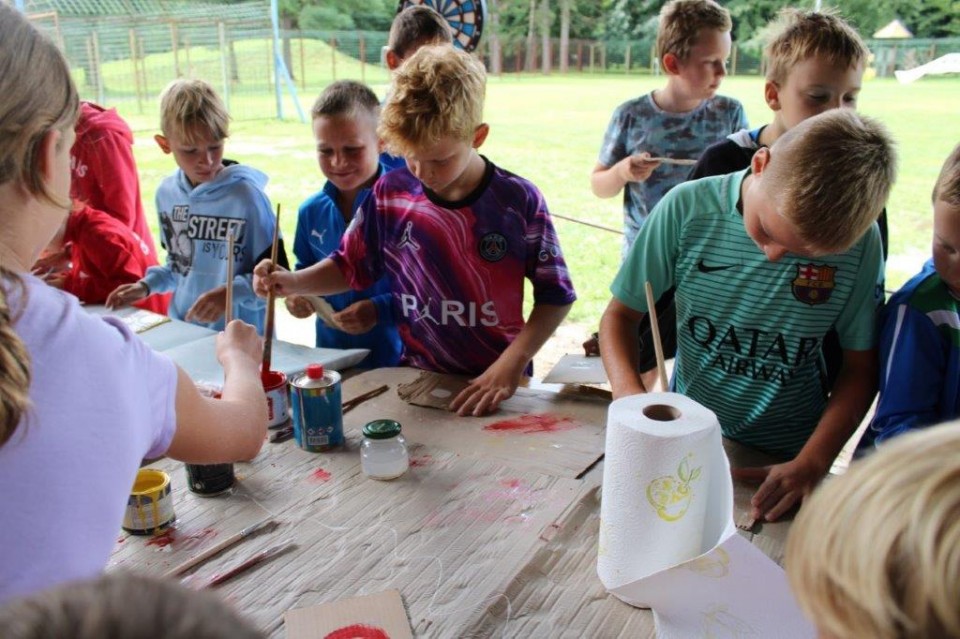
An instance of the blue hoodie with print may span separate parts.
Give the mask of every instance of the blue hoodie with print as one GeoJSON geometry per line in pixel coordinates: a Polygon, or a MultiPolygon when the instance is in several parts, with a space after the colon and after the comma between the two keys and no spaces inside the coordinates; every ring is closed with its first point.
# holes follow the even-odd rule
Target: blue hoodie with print
{"type": "MultiPolygon", "coordinates": [[[[161,232],[161,242],[167,253],[166,266],[149,267],[143,279],[152,293],[174,292],[168,312],[171,317],[182,320],[199,296],[226,283],[228,234],[234,233],[233,316],[256,327],[258,334],[263,334],[265,301],[255,295],[252,285],[252,272],[258,258],[270,252],[275,223],[269,200],[264,191],[268,178],[260,171],[240,164],[232,163],[224,167],[214,180],[193,187],[181,169],[164,179],[157,191],[156,200],[161,232]]],[[[223,330],[224,322],[222,317],[217,322],[200,324],[214,330],[223,330]]]]}

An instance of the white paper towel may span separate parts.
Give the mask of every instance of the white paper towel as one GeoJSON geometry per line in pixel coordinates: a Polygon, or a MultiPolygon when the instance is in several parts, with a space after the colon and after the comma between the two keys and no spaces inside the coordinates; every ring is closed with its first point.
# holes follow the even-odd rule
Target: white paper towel
{"type": "Polygon", "coordinates": [[[707,552],[735,530],[732,518],[733,498],[727,459],[723,449],[719,423],[714,413],[691,399],[675,393],[653,393],[620,398],[609,406],[607,423],[599,548],[598,575],[608,590],[631,605],[646,606],[639,580],[707,552]]]}
{"type": "Polygon", "coordinates": [[[777,637],[781,639],[811,639],[817,632],[803,616],[791,595],[783,570],[736,532],[733,517],[733,486],[716,414],[688,398],[671,392],[631,396],[614,401],[608,411],[597,574],[608,591],[630,605],[653,608],[660,639],[677,639],[689,637],[777,637]]]}

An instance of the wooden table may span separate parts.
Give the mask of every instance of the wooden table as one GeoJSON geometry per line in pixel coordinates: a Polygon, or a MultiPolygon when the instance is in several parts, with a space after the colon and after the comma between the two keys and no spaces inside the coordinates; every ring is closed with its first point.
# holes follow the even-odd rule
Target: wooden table
{"type": "MultiPolygon", "coordinates": [[[[415,634],[426,637],[653,637],[654,627],[651,611],[633,608],[607,594],[596,575],[602,461],[578,479],[568,473],[550,474],[509,461],[509,455],[493,457],[478,454],[484,449],[456,450],[410,441],[413,465],[405,476],[390,482],[371,481],[359,471],[359,429],[369,416],[402,412],[405,425],[419,420],[418,428],[450,429],[470,426],[470,419],[433,409],[407,406],[396,397],[394,386],[417,375],[410,369],[377,369],[354,377],[344,383],[344,401],[384,382],[392,387],[373,404],[345,416],[346,447],[329,453],[313,454],[299,450],[293,442],[266,445],[254,461],[236,465],[239,482],[232,494],[208,499],[186,491],[183,464],[166,459],[155,464],[172,475],[178,524],[172,534],[154,539],[121,534],[109,566],[161,574],[247,525],[269,516],[282,523],[275,531],[246,540],[195,569],[196,578],[206,578],[258,550],[294,538],[297,548],[220,586],[223,596],[272,636],[282,638],[284,611],[393,588],[402,593],[415,634]]],[[[788,523],[766,524],[756,535],[744,534],[779,563],[788,523]]],[[[587,398],[579,415],[591,415],[592,427],[602,433],[607,404],[587,398]]],[[[734,466],[769,461],[727,441],[734,466]]],[[[535,434],[503,436],[506,453],[544,439],[535,434]]],[[[738,485],[735,498],[739,517],[744,515],[752,489],[738,485]]],[[[545,401],[570,402],[568,394],[548,394],[545,401]]]]}

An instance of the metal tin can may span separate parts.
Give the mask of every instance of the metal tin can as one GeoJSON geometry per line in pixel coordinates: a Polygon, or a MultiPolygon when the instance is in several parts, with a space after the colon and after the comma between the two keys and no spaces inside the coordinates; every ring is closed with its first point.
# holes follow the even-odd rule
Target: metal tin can
{"type": "Polygon", "coordinates": [[[289,395],[286,375],[279,371],[269,371],[260,375],[268,403],[268,428],[275,428],[281,426],[289,420],[289,395]]]}
{"type": "Polygon", "coordinates": [[[292,418],[295,438],[299,447],[308,452],[322,452],[343,444],[343,421],[340,374],[334,371],[325,371],[321,364],[310,364],[305,373],[294,377],[291,383],[292,418]]]}
{"type": "Polygon", "coordinates": [[[144,468],[139,470],[128,500],[122,525],[123,530],[136,535],[146,535],[159,533],[168,527],[175,519],[170,477],[164,471],[144,468]]]}
{"type": "Polygon", "coordinates": [[[188,486],[190,491],[201,496],[214,496],[222,494],[231,488],[235,482],[234,465],[230,463],[205,465],[195,464],[185,464],[188,486]]]}

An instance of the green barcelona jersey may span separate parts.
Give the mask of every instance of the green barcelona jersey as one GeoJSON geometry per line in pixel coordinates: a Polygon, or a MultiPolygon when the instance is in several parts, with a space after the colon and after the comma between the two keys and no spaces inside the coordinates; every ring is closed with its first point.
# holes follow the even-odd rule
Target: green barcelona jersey
{"type": "Polygon", "coordinates": [[[823,383],[822,338],[835,325],[844,350],[869,350],[875,347],[876,314],[882,301],[883,270],[879,232],[875,224],[847,253],[808,259],[791,253],[771,263],[748,235],[737,205],[746,171],[681,184],[668,193],[648,218],[612,285],[611,292],[621,302],[637,311],[648,312],[643,283],[650,280],[656,298],[675,286],[678,349],[673,378],[674,390],[694,399],[717,413],[724,435],[763,450],[790,458],[796,455],[814,430],[828,401],[823,383]]]}

